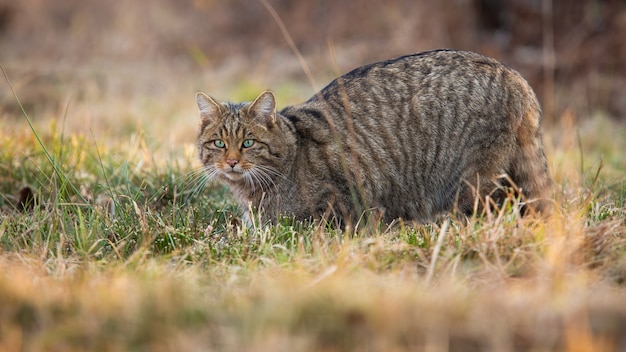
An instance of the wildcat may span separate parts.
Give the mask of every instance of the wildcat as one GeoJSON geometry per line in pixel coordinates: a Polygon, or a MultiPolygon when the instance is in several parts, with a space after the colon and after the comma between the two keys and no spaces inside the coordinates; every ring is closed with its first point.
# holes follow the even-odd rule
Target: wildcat
{"type": "Polygon", "coordinates": [[[506,194],[504,186],[513,184],[529,201],[526,206],[538,211],[547,211],[547,193],[551,183],[540,131],[541,109],[533,90],[520,74],[492,59],[471,52],[447,50],[435,50],[405,56],[360,67],[336,79],[304,103],[277,111],[275,97],[271,91],[262,92],[253,102],[239,103],[220,102],[202,93],[196,93],[201,122],[197,144],[200,159],[209,176],[227,184],[237,197],[244,212],[244,220],[250,222],[249,209],[258,210],[263,220],[273,221],[282,215],[302,220],[332,216],[342,224],[354,224],[369,210],[376,209],[385,222],[401,219],[420,222],[432,221],[440,214],[453,210],[469,215],[490,196],[499,203],[506,194]]]}

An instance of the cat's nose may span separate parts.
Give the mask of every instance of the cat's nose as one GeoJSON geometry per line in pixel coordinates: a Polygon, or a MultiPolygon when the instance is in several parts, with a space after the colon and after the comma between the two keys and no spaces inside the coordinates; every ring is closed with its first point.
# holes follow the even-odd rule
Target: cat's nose
{"type": "Polygon", "coordinates": [[[234,159],[227,159],[226,162],[231,168],[233,168],[238,164],[238,160],[234,159]]]}

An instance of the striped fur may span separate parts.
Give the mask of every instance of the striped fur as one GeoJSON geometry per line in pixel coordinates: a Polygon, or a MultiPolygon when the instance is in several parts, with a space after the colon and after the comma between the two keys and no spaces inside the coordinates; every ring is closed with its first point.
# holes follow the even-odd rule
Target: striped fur
{"type": "Polygon", "coordinates": [[[333,215],[344,223],[355,222],[367,209],[379,209],[385,222],[398,218],[422,222],[432,221],[438,214],[457,208],[461,213],[472,213],[478,195],[483,199],[489,194],[498,202],[504,193],[497,186],[507,182],[499,176],[506,174],[528,199],[537,199],[532,205],[536,210],[545,211],[551,182],[543,149],[540,131],[541,110],[534,92],[519,74],[494,60],[471,52],[438,50],[410,55],[358,68],[332,82],[305,103],[276,112],[274,94],[265,91],[252,103],[220,103],[199,92],[197,97],[202,119],[198,145],[201,160],[212,176],[226,183],[237,194],[243,209],[259,209],[267,221],[283,215],[304,219],[333,215]],[[214,140],[225,141],[225,148],[216,147],[214,140]],[[247,138],[255,141],[248,149],[243,144],[247,138]]]}

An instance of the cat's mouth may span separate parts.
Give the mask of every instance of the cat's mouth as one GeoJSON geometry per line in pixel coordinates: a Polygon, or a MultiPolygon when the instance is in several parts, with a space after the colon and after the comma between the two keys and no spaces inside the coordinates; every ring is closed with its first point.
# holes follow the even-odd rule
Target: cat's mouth
{"type": "Polygon", "coordinates": [[[244,176],[243,172],[234,170],[230,169],[232,170],[225,170],[222,174],[227,178],[232,181],[237,181],[241,180],[244,176]]]}

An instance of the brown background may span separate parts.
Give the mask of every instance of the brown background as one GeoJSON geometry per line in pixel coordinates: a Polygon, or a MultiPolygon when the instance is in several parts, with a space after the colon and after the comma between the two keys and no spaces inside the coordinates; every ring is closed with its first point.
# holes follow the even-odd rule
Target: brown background
{"type": "MultiPolygon", "coordinates": [[[[20,80],[19,92],[26,107],[53,106],[62,100],[69,81],[75,86],[95,84],[103,91],[118,91],[133,95],[152,94],[170,84],[186,90],[185,81],[197,79],[189,90],[202,86],[226,98],[225,82],[231,85],[252,80],[260,87],[275,87],[286,82],[308,83],[298,62],[287,44],[277,24],[260,1],[244,0],[215,1],[209,0],[184,1],[172,0],[137,1],[63,0],[0,0],[0,62],[14,80],[20,80]],[[144,71],[149,78],[142,85],[133,73],[144,71]],[[155,76],[172,77],[168,85],[167,80],[153,80],[155,76]],[[90,84],[80,81],[88,75],[90,84]]],[[[520,71],[537,91],[545,110],[547,123],[559,118],[568,108],[575,110],[577,118],[585,118],[599,111],[618,119],[626,120],[626,2],[619,0],[594,1],[484,0],[444,0],[440,1],[412,0],[330,0],[308,1],[270,0],[272,5],[283,20],[289,33],[311,68],[319,89],[335,75],[366,63],[413,52],[445,47],[472,50],[491,56],[520,71]]],[[[10,114],[16,110],[6,88],[2,84],[0,110],[10,114]]]]}

